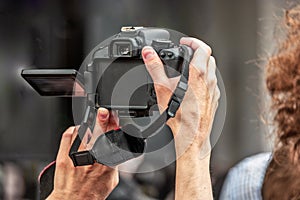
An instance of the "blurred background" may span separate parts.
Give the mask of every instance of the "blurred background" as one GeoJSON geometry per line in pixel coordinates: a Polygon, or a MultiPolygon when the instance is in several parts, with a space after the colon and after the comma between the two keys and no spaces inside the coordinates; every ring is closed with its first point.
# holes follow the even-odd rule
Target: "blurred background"
{"type": "MultiPolygon", "coordinates": [[[[263,66],[265,58],[271,53],[274,42],[274,27],[279,23],[283,8],[288,7],[296,2],[290,1],[286,2],[278,0],[229,0],[225,1],[211,0],[188,0],[184,1],[176,0],[169,1],[153,0],[149,1],[129,0],[117,0],[113,1],[95,0],[76,1],[66,0],[0,0],[0,147],[0,199],[38,199],[38,189],[37,182],[38,174],[45,165],[55,159],[61,135],[66,128],[73,125],[71,99],[63,98],[41,98],[20,76],[21,69],[28,68],[70,68],[78,69],[86,55],[99,43],[108,37],[119,32],[121,27],[125,25],[161,27],[172,29],[201,39],[211,46],[224,82],[227,95],[227,114],[224,128],[218,142],[213,149],[211,168],[213,180],[214,194],[217,200],[223,180],[229,168],[247,156],[270,150],[271,144],[267,126],[262,123],[261,116],[266,112],[265,103],[266,97],[263,86],[263,66]]],[[[172,192],[174,185],[174,164],[159,171],[149,174],[129,175],[121,181],[125,189],[118,190],[110,199],[135,199],[127,195],[136,193],[136,199],[172,199],[172,192]]]]}

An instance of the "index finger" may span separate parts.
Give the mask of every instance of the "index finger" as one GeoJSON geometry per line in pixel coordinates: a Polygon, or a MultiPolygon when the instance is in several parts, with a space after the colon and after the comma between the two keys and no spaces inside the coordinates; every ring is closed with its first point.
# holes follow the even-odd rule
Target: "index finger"
{"type": "Polygon", "coordinates": [[[202,41],[198,39],[189,37],[183,37],[182,39],[181,37],[180,43],[191,47],[194,51],[194,54],[190,64],[191,67],[196,69],[196,73],[192,73],[191,76],[192,78],[194,74],[196,78],[197,77],[200,75],[202,77],[207,77],[208,68],[208,64],[210,56],[212,52],[211,48],[206,44],[202,41]]]}
{"type": "Polygon", "coordinates": [[[180,44],[183,44],[189,46],[195,51],[199,48],[201,47],[202,48],[208,52],[206,53],[210,55],[212,54],[212,50],[211,49],[207,44],[200,40],[195,38],[189,37],[182,37],[180,40],[180,44]]]}
{"type": "Polygon", "coordinates": [[[75,126],[71,126],[73,127],[70,127],[63,133],[60,144],[59,150],[57,156],[57,160],[64,159],[66,157],[68,157],[70,149],[72,142],[72,137],[76,130],[75,126]]]}

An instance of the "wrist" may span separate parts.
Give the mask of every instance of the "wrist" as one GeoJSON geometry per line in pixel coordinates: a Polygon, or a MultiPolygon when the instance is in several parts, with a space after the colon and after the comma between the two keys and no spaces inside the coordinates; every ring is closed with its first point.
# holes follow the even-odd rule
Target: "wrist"
{"type": "Polygon", "coordinates": [[[46,199],[47,200],[58,200],[63,199],[67,196],[66,195],[57,193],[53,191],[52,192],[46,199]]]}
{"type": "Polygon", "coordinates": [[[176,160],[176,191],[183,191],[177,193],[175,197],[176,200],[185,199],[191,195],[188,191],[197,191],[193,197],[195,199],[212,199],[211,186],[211,180],[209,167],[210,165],[210,154],[205,157],[201,159],[197,158],[197,155],[193,155],[190,151],[190,153],[186,153],[176,160]]]}
{"type": "MultiPolygon", "coordinates": [[[[186,149],[186,150],[179,155],[177,155],[177,163],[179,164],[184,163],[182,164],[186,164],[190,163],[194,165],[199,165],[206,166],[209,168],[210,161],[211,151],[205,151],[205,153],[203,148],[199,148],[199,146],[195,144],[190,144],[186,149]]],[[[176,149],[176,146],[175,147],[176,149]]]]}
{"type": "Polygon", "coordinates": [[[210,153],[211,147],[210,149],[209,133],[210,131],[203,130],[199,130],[199,129],[189,124],[181,123],[172,123],[172,120],[171,123],[167,123],[173,133],[174,139],[175,148],[177,156],[180,156],[187,153],[200,155],[198,156],[200,157],[204,157],[210,153]],[[180,126],[177,125],[179,124],[180,126]]]}
{"type": "MultiPolygon", "coordinates": [[[[68,194],[53,192],[45,199],[48,200],[62,200],[67,199],[78,200],[76,199],[80,200],[86,198],[87,198],[87,196],[82,197],[82,195],[68,194]]],[[[88,197],[89,200],[90,199],[104,200],[107,199],[101,196],[94,197],[94,196],[92,197],[88,197]]]]}

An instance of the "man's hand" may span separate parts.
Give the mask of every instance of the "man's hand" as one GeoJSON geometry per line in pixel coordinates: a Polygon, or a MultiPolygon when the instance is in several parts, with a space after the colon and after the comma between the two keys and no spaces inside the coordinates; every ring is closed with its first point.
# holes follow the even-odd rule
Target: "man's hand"
{"type": "MultiPolygon", "coordinates": [[[[119,180],[117,169],[113,169],[109,167],[96,163],[94,165],[74,167],[69,155],[69,151],[72,144],[78,133],[78,127],[69,127],[64,133],[62,137],[60,146],[56,161],[56,167],[54,181],[54,190],[47,199],[70,199],[74,200],[89,199],[96,199],[98,200],[105,199],[117,185],[119,180]]],[[[82,144],[79,149],[83,150],[87,148],[91,148],[98,136],[111,129],[118,127],[118,119],[114,113],[109,113],[105,108],[99,108],[98,110],[96,123],[93,134],[87,133],[83,139],[82,144]]]]}
{"type": "MultiPolygon", "coordinates": [[[[217,86],[217,80],[215,72],[216,68],[215,59],[211,55],[211,48],[203,42],[194,38],[182,38],[179,43],[189,46],[194,50],[194,56],[190,63],[188,89],[179,110],[177,112],[175,118],[171,118],[167,123],[171,129],[174,135],[177,155],[182,154],[190,144],[197,145],[200,150],[207,139],[211,131],[214,117],[218,104],[218,100],[220,96],[220,92],[217,86]]],[[[152,47],[143,47],[142,54],[146,67],[153,80],[159,106],[161,111],[165,110],[172,94],[176,87],[179,77],[171,78],[167,78],[162,62],[152,47]]]]}
{"type": "MultiPolygon", "coordinates": [[[[179,109],[176,114],[175,118],[171,118],[167,122],[173,133],[177,158],[176,167],[176,178],[175,199],[200,199],[207,200],[213,198],[209,169],[210,155],[210,150],[205,152],[205,157],[199,155],[203,152],[205,148],[210,147],[209,141],[209,137],[211,130],[215,113],[218,105],[218,100],[220,96],[220,92],[217,84],[217,80],[215,72],[216,68],[215,60],[211,55],[211,48],[203,42],[194,38],[181,38],[180,43],[191,47],[194,51],[194,55],[190,63],[189,72],[188,89],[179,109]]],[[[150,47],[144,47],[142,51],[143,58],[147,69],[153,80],[159,106],[161,111],[165,110],[180,77],[168,78],[165,73],[163,64],[154,50],[150,47]]]]}

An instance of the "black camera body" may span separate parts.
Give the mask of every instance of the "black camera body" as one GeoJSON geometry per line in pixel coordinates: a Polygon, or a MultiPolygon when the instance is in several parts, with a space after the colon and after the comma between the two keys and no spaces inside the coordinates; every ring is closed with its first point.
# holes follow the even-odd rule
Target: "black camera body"
{"type": "Polygon", "coordinates": [[[99,70],[93,74],[101,75],[94,80],[99,80],[96,89],[98,95],[97,98],[96,105],[110,109],[119,110],[119,115],[126,116],[148,116],[150,108],[157,103],[153,84],[152,80],[145,67],[142,58],[141,51],[144,46],[152,46],[160,57],[160,58],[164,65],[165,71],[168,77],[172,77],[179,76],[181,72],[181,68],[183,61],[183,53],[180,46],[175,46],[173,42],[170,39],[170,34],[167,30],[157,28],[125,27],[120,33],[116,35],[109,41],[107,46],[101,48],[94,53],[90,67],[94,70],[99,70]]]}
{"type": "MultiPolygon", "coordinates": [[[[159,56],[164,66],[165,71],[168,77],[180,76],[185,55],[180,44],[175,45],[171,38],[171,34],[168,30],[159,28],[127,27],[123,27],[119,33],[111,37],[99,45],[91,52],[91,56],[80,73],[74,70],[37,70],[31,69],[22,71],[22,75],[42,96],[75,96],[84,92],[88,102],[96,107],[104,107],[108,109],[118,110],[119,117],[138,117],[151,115],[152,106],[156,104],[156,97],[153,82],[144,64],[141,53],[144,46],[152,46],[159,56]],[[78,87],[82,88],[79,92],[75,91],[78,87]],[[76,85],[76,88],[71,86],[76,85]]],[[[189,49],[188,56],[191,57],[193,53],[191,49],[187,47],[189,49]]]]}

